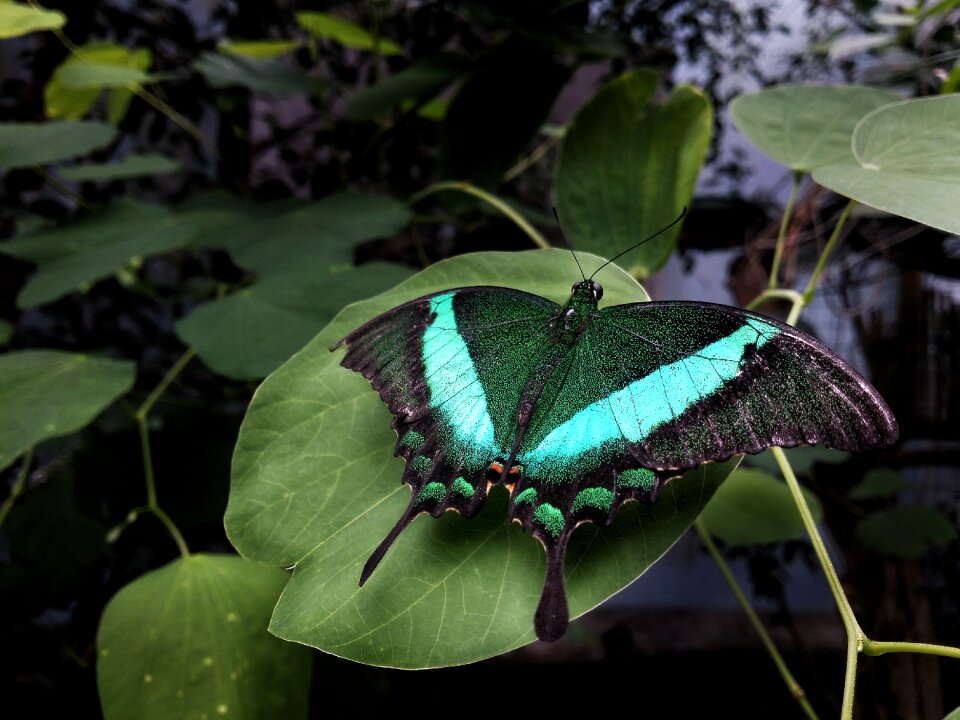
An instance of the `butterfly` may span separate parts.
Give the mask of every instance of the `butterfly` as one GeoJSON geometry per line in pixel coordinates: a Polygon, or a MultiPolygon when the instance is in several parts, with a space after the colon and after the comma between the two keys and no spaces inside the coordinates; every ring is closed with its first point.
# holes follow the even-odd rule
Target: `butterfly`
{"type": "Polygon", "coordinates": [[[821,443],[841,450],[862,450],[891,444],[898,436],[897,422],[878,392],[848,364],[809,335],[772,318],[730,306],[697,302],[644,302],[598,308],[604,288],[591,278],[575,283],[565,306],[517,289],[489,286],[453,288],[406,302],[365,323],[331,348],[347,347],[341,364],[367,377],[395,416],[392,424],[398,436],[395,454],[407,462],[402,480],[413,492],[407,509],[366,562],[359,581],[365,583],[401,532],[422,512],[438,517],[450,509],[472,518],[480,511],[493,484],[502,484],[510,493],[508,517],[530,531],[544,546],[548,565],[533,625],[539,639],[553,641],[564,635],[569,619],[564,580],[564,556],[574,528],[586,521],[609,526],[624,501],[656,502],[665,482],[702,463],[769,448],[821,443]]]}

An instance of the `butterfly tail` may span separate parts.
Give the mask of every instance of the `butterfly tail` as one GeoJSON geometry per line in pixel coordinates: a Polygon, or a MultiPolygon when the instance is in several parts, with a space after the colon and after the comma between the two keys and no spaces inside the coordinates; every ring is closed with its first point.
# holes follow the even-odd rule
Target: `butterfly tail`
{"type": "Polygon", "coordinates": [[[400,534],[419,513],[416,502],[412,502],[408,508],[388,534],[369,557],[362,570],[359,582],[360,588],[364,585],[385,556],[389,549],[400,534]]]}
{"type": "Polygon", "coordinates": [[[565,587],[564,564],[566,549],[570,531],[565,531],[555,540],[551,538],[543,544],[546,551],[547,565],[542,594],[534,618],[534,624],[537,637],[541,640],[552,642],[563,636],[569,623],[569,612],[565,587]]]}

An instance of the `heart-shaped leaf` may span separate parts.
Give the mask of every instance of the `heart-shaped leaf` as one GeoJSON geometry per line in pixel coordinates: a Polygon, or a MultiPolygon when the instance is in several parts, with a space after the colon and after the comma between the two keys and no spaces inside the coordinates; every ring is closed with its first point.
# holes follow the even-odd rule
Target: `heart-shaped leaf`
{"type": "Polygon", "coordinates": [[[118,397],[130,389],[134,381],[135,367],[133,363],[67,352],[38,350],[15,352],[0,356],[0,469],[5,468],[25,451],[46,439],[75,432],[89,423],[118,397]]]}
{"type": "MultiPolygon", "coordinates": [[[[607,84],[576,114],[562,142],[555,183],[555,197],[564,229],[575,247],[611,257],[668,226],[690,202],[694,186],[709,143],[712,113],[708,100],[698,89],[683,85],[677,87],[662,104],[652,101],[659,82],[655,71],[644,70],[628,73],[607,84]]],[[[679,225],[637,248],[625,260],[632,274],[643,277],[660,267],[671,253],[679,233],[679,225]]]]}
{"type": "MultiPolygon", "coordinates": [[[[701,518],[711,534],[719,538],[730,546],[790,541],[805,537],[805,529],[789,490],[784,482],[762,471],[743,468],[738,468],[721,486],[703,511],[701,518]]],[[[804,497],[814,517],[819,520],[822,516],[822,508],[817,497],[803,488],[804,497]]]]}
{"type": "MultiPolygon", "coordinates": [[[[449,514],[439,520],[421,517],[403,534],[364,588],[357,587],[361,566],[406,507],[410,491],[400,484],[404,463],[392,456],[396,440],[389,411],[362,377],[339,366],[340,355],[327,348],[366,320],[406,300],[450,287],[489,284],[515,286],[563,303],[578,272],[568,251],[546,250],[519,253],[486,253],[462,256],[438,263],[385,294],[347,307],[316,339],[263,382],[248,412],[235,451],[226,526],[229,537],[242,554],[256,561],[297,568],[274,613],[270,631],[282,637],[365,663],[408,668],[461,664],[494,655],[535,640],[532,617],[541,589],[545,566],[540,546],[517,527],[504,525],[506,494],[494,491],[484,512],[471,521],[449,514]]],[[[566,563],[571,615],[580,615],[636,578],[680,537],[735,463],[708,464],[669,484],[656,505],[628,504],[610,529],[583,526],[574,536],[566,563]]],[[[606,300],[613,304],[647,299],[641,287],[624,272],[612,266],[602,274],[606,300]]],[[[579,257],[584,265],[600,265],[601,258],[584,254],[579,257]]]]}
{"type": "Polygon", "coordinates": [[[66,21],[66,16],[58,10],[49,10],[36,6],[30,6],[17,2],[0,2],[0,39],[5,39],[17,37],[39,31],[56,29],[62,27],[66,21]]]}
{"type": "Polygon", "coordinates": [[[163,720],[170,718],[306,718],[309,698],[311,658],[309,649],[279,640],[268,633],[265,625],[287,575],[281,570],[259,567],[236,556],[203,554],[182,558],[141,577],[120,590],[105,608],[98,632],[97,683],[105,719],[135,718],[163,720]]]}
{"type": "Polygon", "coordinates": [[[88,121],[84,122],[53,122],[41,124],[29,123],[0,123],[0,168],[9,169],[42,165],[84,155],[111,142],[117,132],[109,124],[88,121]]]}
{"type": "Polygon", "coordinates": [[[900,100],[899,96],[888,91],[860,86],[840,86],[784,85],[737,97],[730,105],[731,116],[738,129],[760,151],[789,168],[802,172],[811,172],[816,168],[849,159],[851,138],[856,125],[864,116],[875,109],[900,100]]]}
{"type": "Polygon", "coordinates": [[[878,209],[908,218],[953,234],[960,234],[960,155],[952,150],[960,145],[960,95],[955,94],[900,102],[882,107],[865,116],[855,128],[852,143],[853,154],[844,161],[816,169],[813,175],[815,181],[836,192],[878,209]]]}

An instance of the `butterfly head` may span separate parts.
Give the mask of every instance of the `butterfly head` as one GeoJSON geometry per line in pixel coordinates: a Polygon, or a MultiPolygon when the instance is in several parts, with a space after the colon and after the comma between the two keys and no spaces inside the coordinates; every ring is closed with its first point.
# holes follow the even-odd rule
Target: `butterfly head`
{"type": "Polygon", "coordinates": [[[598,282],[588,279],[573,284],[572,291],[571,300],[589,301],[595,306],[603,295],[603,288],[598,282]]]}

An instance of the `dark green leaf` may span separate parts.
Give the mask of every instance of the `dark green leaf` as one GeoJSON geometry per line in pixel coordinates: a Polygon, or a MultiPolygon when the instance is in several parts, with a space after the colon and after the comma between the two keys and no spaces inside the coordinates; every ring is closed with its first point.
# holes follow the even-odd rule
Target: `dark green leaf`
{"type": "Polygon", "coordinates": [[[181,558],[160,569],[146,574],[120,590],[105,608],[98,633],[97,683],[105,719],[135,718],[147,720],[174,718],[307,718],[311,657],[308,649],[271,637],[266,628],[270,611],[287,577],[283,571],[256,566],[236,556],[204,554],[181,558]]]}
{"type": "MultiPolygon", "coordinates": [[[[555,197],[564,228],[575,247],[610,257],[668,226],[690,202],[695,183],[709,143],[712,112],[707,98],[691,86],[677,86],[662,105],[652,101],[658,84],[656,72],[644,70],[627,74],[605,85],[575,116],[562,142],[555,183],[555,197]]],[[[632,274],[644,277],[665,263],[680,233],[678,226],[645,243],[623,259],[632,274]]]]}
{"type": "Polygon", "coordinates": [[[103,123],[89,121],[85,122],[51,122],[42,124],[28,123],[0,123],[0,168],[9,169],[42,165],[86,154],[109,143],[114,139],[115,131],[111,126],[103,123]]]}
{"type": "Polygon", "coordinates": [[[25,308],[47,303],[88,283],[96,281],[112,274],[131,258],[160,253],[188,245],[195,229],[183,226],[177,217],[164,208],[130,200],[117,202],[80,219],[52,229],[21,236],[0,246],[3,252],[31,260],[39,266],[17,298],[18,305],[25,308]]]}
{"type": "Polygon", "coordinates": [[[362,27],[343,18],[321,12],[303,11],[295,14],[297,22],[300,26],[316,38],[333,40],[346,47],[362,50],[376,50],[381,55],[393,55],[402,54],[402,48],[390,40],[382,37],[378,39],[362,27]]]}
{"type": "Polygon", "coordinates": [[[857,528],[858,534],[864,545],[880,553],[896,557],[911,558],[919,557],[926,553],[930,545],[951,541],[957,537],[957,532],[949,519],[939,511],[922,505],[903,505],[873,513],[860,522],[857,528]]]}
{"type": "Polygon", "coordinates": [[[489,59],[489,64],[475,72],[461,86],[443,119],[438,162],[438,176],[445,179],[466,180],[485,188],[492,189],[499,185],[504,174],[521,156],[546,118],[559,90],[568,78],[568,70],[553,63],[552,57],[520,50],[505,49],[489,59]]]}
{"type": "MultiPolygon", "coordinates": [[[[788,488],[784,482],[762,471],[740,468],[729,476],[717,491],[703,512],[701,517],[709,532],[729,545],[746,545],[790,541],[805,537],[805,530],[801,518],[788,488]]],[[[822,508],[816,496],[804,488],[806,502],[817,521],[822,517],[822,508]]]]}
{"type": "Polygon", "coordinates": [[[139,154],[131,153],[118,162],[106,163],[87,163],[59,169],[59,174],[65,179],[78,182],[87,181],[106,181],[146,176],[172,173],[181,169],[181,164],[165,156],[156,154],[139,154]]]}
{"type": "Polygon", "coordinates": [[[879,108],[862,119],[853,134],[852,149],[846,160],[816,169],[813,175],[815,181],[834,191],[875,208],[911,219],[953,234],[960,234],[960,155],[950,150],[960,146],[960,95],[955,94],[899,102],[879,108]]]}
{"type": "Polygon", "coordinates": [[[860,483],[850,489],[848,493],[850,498],[858,500],[895,496],[911,487],[896,470],[886,467],[871,469],[860,483]]]}
{"type": "MultiPolygon", "coordinates": [[[[377,570],[381,590],[357,587],[360,567],[408,503],[409,491],[399,484],[404,464],[392,455],[396,439],[389,412],[363,377],[345,371],[328,347],[369,318],[406,300],[453,286],[494,284],[518,287],[563,302],[578,272],[568,251],[547,250],[516,253],[480,253],[442,261],[381,296],[348,306],[318,337],[264,382],[247,413],[234,457],[226,527],[233,544],[247,557],[279,566],[296,565],[296,570],[275,611],[270,630],[280,636],[362,662],[399,667],[431,667],[463,663],[494,655],[534,640],[532,617],[542,585],[544,569],[542,548],[515,525],[505,525],[505,494],[496,491],[479,517],[468,521],[452,514],[438,520],[423,517],[412,524],[377,570]]],[[[581,614],[636,578],[680,537],[735,463],[708,464],[669,484],[657,505],[628,504],[610,529],[586,526],[576,533],[568,555],[568,587],[572,616],[581,614]]],[[[647,299],[635,280],[613,267],[604,280],[605,297],[611,304],[647,299]]],[[[600,259],[585,253],[580,262],[599,264],[600,259]]]]}
{"type": "Polygon", "coordinates": [[[899,96],[887,91],[861,86],[837,86],[785,85],[738,97],[730,105],[731,115],[739,131],[763,153],[794,170],[806,172],[844,160],[850,156],[851,139],[855,126],[865,115],[879,107],[900,100],[899,96]]]}
{"type": "Polygon", "coordinates": [[[401,266],[385,263],[372,263],[358,268],[332,272],[322,267],[310,269],[309,274],[274,276],[223,298],[201,306],[176,325],[177,334],[186,343],[196,348],[204,362],[217,373],[236,379],[252,379],[263,378],[278,367],[319,332],[341,308],[350,303],[379,293],[407,278],[413,272],[401,266]]]}
{"type": "Polygon", "coordinates": [[[442,56],[415,64],[406,69],[388,77],[354,95],[350,100],[347,107],[347,116],[353,120],[368,120],[381,117],[407,100],[422,100],[432,97],[441,91],[464,71],[465,65],[463,60],[454,56],[442,56]]]}
{"type": "Polygon", "coordinates": [[[7,467],[20,455],[43,440],[75,432],[88,424],[118,397],[130,389],[134,380],[135,368],[134,363],[65,352],[36,350],[8,353],[0,357],[0,469],[7,467]]]}
{"type": "Polygon", "coordinates": [[[39,7],[30,6],[16,2],[0,2],[0,39],[5,39],[17,37],[39,31],[56,29],[62,27],[66,21],[65,15],[57,10],[49,10],[39,7]]]}
{"type": "Polygon", "coordinates": [[[0,345],[4,345],[8,343],[14,331],[14,326],[10,323],[0,319],[0,345]]]}
{"type": "Polygon", "coordinates": [[[282,95],[291,94],[318,94],[322,89],[321,81],[307,74],[303,70],[275,59],[263,59],[211,52],[206,52],[194,63],[194,69],[203,75],[207,82],[214,87],[241,86],[257,92],[282,95]]]}

